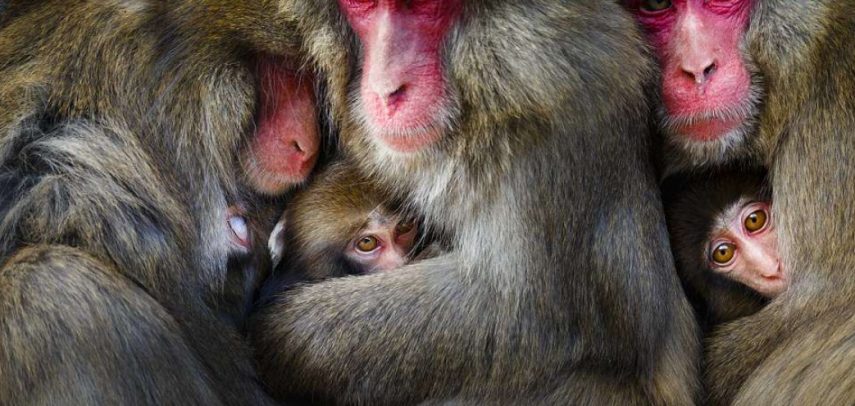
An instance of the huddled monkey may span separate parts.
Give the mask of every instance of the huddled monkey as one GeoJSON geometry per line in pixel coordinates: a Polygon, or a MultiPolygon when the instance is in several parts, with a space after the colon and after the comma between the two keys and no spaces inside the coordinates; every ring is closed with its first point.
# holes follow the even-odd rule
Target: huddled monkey
{"type": "Polygon", "coordinates": [[[625,0],[649,39],[662,71],[658,96],[660,123],[667,140],[666,161],[670,171],[706,169],[740,161],[768,168],[778,249],[782,267],[787,272],[790,288],[755,314],[721,325],[710,339],[705,376],[712,404],[850,404],[855,395],[855,343],[850,339],[855,332],[855,225],[849,220],[855,218],[855,175],[852,159],[855,148],[855,110],[855,75],[851,74],[855,61],[855,0],[823,0],[804,2],[781,0],[625,0]]]}
{"type": "Polygon", "coordinates": [[[447,238],[448,251],[434,257],[411,262],[395,270],[352,278],[332,278],[291,288],[260,309],[255,343],[261,375],[275,397],[306,398],[329,403],[406,404],[423,402],[589,404],[692,404],[697,396],[699,345],[696,321],[674,270],[662,206],[650,157],[645,92],[656,76],[631,16],[615,2],[533,0],[525,1],[417,0],[354,1],[301,0],[284,3],[300,23],[304,47],[317,66],[344,154],[370,179],[424,217],[425,227],[447,238]]]}
{"type": "Polygon", "coordinates": [[[419,233],[419,228],[415,217],[398,208],[391,199],[368,178],[360,174],[352,164],[338,162],[332,164],[314,178],[310,185],[293,196],[271,235],[269,244],[275,272],[290,279],[295,277],[305,280],[320,280],[331,277],[350,275],[366,275],[398,268],[411,260],[419,233]]]}
{"type": "Polygon", "coordinates": [[[0,404],[273,404],[257,378],[248,344],[241,333],[248,308],[268,267],[258,255],[266,250],[266,235],[282,208],[282,195],[307,178],[319,156],[321,146],[314,74],[300,47],[297,23],[288,11],[270,2],[240,2],[209,0],[100,2],[47,0],[6,2],[0,27],[0,215],[0,404]]]}
{"type": "Polygon", "coordinates": [[[764,185],[765,177],[761,171],[724,171],[693,176],[670,183],[670,188],[666,186],[665,202],[666,214],[678,271],[690,297],[695,301],[706,327],[756,313],[771,299],[777,297],[788,287],[789,279],[781,264],[777,244],[777,234],[771,210],[770,193],[764,185]]]}

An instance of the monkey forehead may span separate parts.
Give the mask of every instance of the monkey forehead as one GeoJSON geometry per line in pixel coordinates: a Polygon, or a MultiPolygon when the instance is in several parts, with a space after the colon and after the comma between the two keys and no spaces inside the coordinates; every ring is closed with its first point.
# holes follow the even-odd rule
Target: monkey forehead
{"type": "Polygon", "coordinates": [[[733,220],[737,218],[745,206],[756,201],[755,196],[742,196],[732,203],[724,207],[719,214],[715,216],[715,220],[713,221],[712,234],[720,234],[725,231],[729,230],[733,220]]]}
{"type": "Polygon", "coordinates": [[[402,216],[395,213],[383,204],[379,204],[369,213],[364,224],[366,226],[378,226],[383,227],[397,224],[402,220],[402,216]]]}

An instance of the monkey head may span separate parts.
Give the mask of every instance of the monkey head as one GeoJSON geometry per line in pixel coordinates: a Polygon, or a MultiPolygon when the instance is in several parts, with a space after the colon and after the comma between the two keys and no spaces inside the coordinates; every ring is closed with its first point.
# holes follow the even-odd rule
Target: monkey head
{"type": "Polygon", "coordinates": [[[376,142],[389,149],[399,152],[412,152],[421,150],[441,139],[447,124],[447,114],[451,111],[448,90],[443,72],[441,49],[446,36],[461,10],[461,0],[431,0],[405,1],[401,0],[370,2],[358,0],[339,0],[340,7],[364,48],[363,71],[358,91],[359,111],[363,124],[376,142]]]}
{"type": "Polygon", "coordinates": [[[678,272],[688,295],[712,325],[751,314],[764,306],[766,302],[787,287],[787,278],[779,265],[775,229],[768,190],[765,186],[765,171],[722,171],[671,177],[663,185],[663,190],[667,220],[678,272]]]}
{"type": "Polygon", "coordinates": [[[289,203],[272,233],[268,244],[275,266],[282,262],[285,268],[299,268],[298,272],[305,272],[311,280],[336,276],[368,274],[394,269],[407,263],[413,250],[419,230],[413,217],[399,211],[380,189],[346,163],[337,162],[321,172],[305,189],[298,192],[289,203]]]}
{"type": "Polygon", "coordinates": [[[740,48],[749,24],[753,0],[623,0],[644,28],[661,66],[661,78],[659,112],[660,126],[666,135],[669,150],[667,156],[672,164],[697,166],[721,164],[744,158],[756,158],[760,142],[754,137],[761,96],[760,78],[750,59],[740,48]]]}
{"type": "Polygon", "coordinates": [[[302,52],[300,31],[288,13],[268,2],[243,2],[216,0],[182,0],[167,9],[184,34],[207,45],[196,52],[227,55],[247,64],[248,72],[238,71],[255,79],[255,107],[253,125],[254,133],[242,147],[238,158],[247,184],[255,191],[268,196],[278,196],[304,182],[308,177],[317,161],[320,148],[320,135],[315,94],[315,77],[302,52]]]}
{"type": "Polygon", "coordinates": [[[704,250],[711,271],[719,273],[748,287],[767,298],[774,298],[788,287],[788,282],[779,259],[777,241],[769,202],[753,200],[750,196],[744,196],[724,209],[713,221],[713,227],[708,236],[708,243],[704,250]]]}

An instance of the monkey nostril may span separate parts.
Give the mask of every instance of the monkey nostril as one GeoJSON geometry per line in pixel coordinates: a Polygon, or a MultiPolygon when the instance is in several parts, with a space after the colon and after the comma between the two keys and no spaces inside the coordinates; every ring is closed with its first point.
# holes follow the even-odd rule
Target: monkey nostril
{"type": "Polygon", "coordinates": [[[715,63],[712,63],[704,69],[703,73],[703,77],[705,81],[707,79],[715,72],[716,68],[716,67],[715,63]]]}
{"type": "Polygon", "coordinates": [[[382,95],[383,102],[386,107],[391,107],[397,104],[402,99],[405,94],[407,90],[407,85],[404,84],[399,86],[394,90],[390,92],[383,92],[386,93],[382,95]]]}
{"type": "Polygon", "coordinates": [[[297,141],[292,141],[292,145],[295,151],[299,154],[304,154],[305,152],[304,150],[297,141]]]}
{"type": "Polygon", "coordinates": [[[389,98],[398,97],[402,96],[404,93],[406,89],[406,85],[402,85],[388,95],[389,98]]]}
{"type": "Polygon", "coordinates": [[[702,64],[691,66],[685,66],[681,67],[682,72],[686,75],[687,78],[699,85],[705,84],[715,72],[717,67],[714,61],[710,63],[702,64]],[[703,65],[703,68],[699,67],[703,65]]]}

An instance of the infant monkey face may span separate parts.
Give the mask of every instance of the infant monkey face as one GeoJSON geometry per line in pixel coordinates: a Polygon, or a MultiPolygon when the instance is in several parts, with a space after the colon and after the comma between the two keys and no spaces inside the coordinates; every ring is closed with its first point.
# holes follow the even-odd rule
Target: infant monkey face
{"type": "Polygon", "coordinates": [[[354,238],[349,241],[344,255],[366,274],[382,272],[397,268],[407,263],[415,242],[418,232],[418,228],[414,219],[394,214],[389,214],[382,211],[376,211],[369,215],[366,225],[357,232],[354,238]]]}
{"type": "Polygon", "coordinates": [[[706,253],[710,269],[747,286],[765,297],[774,298],[786,289],[788,285],[787,277],[781,266],[777,244],[777,237],[771,215],[771,205],[766,202],[749,201],[734,205],[723,213],[716,222],[706,253]]]}

